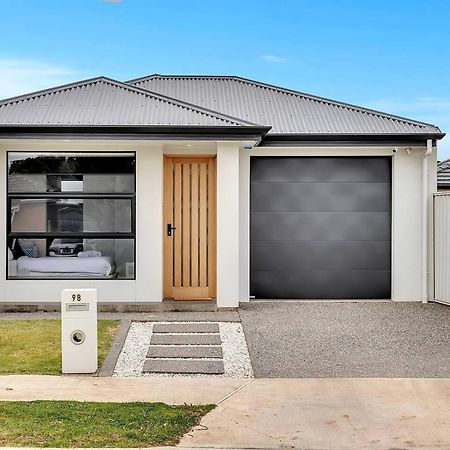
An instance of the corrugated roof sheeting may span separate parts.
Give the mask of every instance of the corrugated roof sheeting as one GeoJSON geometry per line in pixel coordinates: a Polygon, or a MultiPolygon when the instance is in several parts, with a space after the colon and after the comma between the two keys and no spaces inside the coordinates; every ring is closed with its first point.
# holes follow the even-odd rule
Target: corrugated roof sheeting
{"type": "Polygon", "coordinates": [[[243,126],[250,125],[238,119],[234,119],[203,110],[193,105],[187,105],[175,99],[170,99],[126,85],[103,78],[89,80],[0,102],[0,124],[13,125],[43,125],[134,126],[138,125],[183,126],[243,126]]]}
{"type": "Polygon", "coordinates": [[[440,130],[435,126],[313,96],[237,77],[199,76],[173,76],[153,75],[125,84],[105,77],[101,77],[5,100],[0,102],[0,125],[72,126],[143,126],[256,127],[272,127],[268,134],[349,135],[441,134],[440,130]]]}
{"type": "Polygon", "coordinates": [[[345,104],[236,77],[176,76],[153,75],[148,77],[130,81],[130,84],[217,111],[263,125],[272,126],[269,134],[406,134],[440,133],[439,129],[431,125],[376,112],[359,107],[345,104]]]}

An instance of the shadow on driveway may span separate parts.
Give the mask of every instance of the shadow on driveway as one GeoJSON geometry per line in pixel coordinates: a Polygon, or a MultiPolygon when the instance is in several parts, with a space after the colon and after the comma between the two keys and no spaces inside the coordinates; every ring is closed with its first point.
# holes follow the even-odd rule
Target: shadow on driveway
{"type": "Polygon", "coordinates": [[[241,306],[240,313],[254,371],[256,377],[443,377],[450,377],[450,307],[437,304],[378,302],[329,302],[267,302],[263,303],[255,302],[241,306]]]}

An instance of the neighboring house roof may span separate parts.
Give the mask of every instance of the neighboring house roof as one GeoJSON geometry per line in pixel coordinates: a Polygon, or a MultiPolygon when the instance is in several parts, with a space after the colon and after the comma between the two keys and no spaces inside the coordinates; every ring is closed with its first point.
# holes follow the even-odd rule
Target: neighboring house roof
{"type": "Polygon", "coordinates": [[[288,89],[235,76],[194,76],[153,74],[148,76],[129,81],[128,84],[183,100],[197,105],[257,123],[271,126],[270,134],[359,134],[363,135],[384,134],[441,134],[441,130],[436,126],[384,113],[361,107],[319,97],[288,89]]]}
{"type": "Polygon", "coordinates": [[[437,168],[437,183],[438,187],[450,187],[450,159],[446,160],[438,163],[437,168]]]}
{"type": "Polygon", "coordinates": [[[249,122],[182,101],[135,87],[104,77],[99,77],[0,101],[0,125],[47,125],[70,126],[134,126],[138,125],[155,126],[212,126],[229,127],[256,126],[249,122]]]}

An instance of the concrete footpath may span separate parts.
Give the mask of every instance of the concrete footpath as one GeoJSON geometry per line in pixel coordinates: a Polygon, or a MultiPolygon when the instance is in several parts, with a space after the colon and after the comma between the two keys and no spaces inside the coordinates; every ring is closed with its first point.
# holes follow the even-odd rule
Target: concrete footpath
{"type": "Polygon", "coordinates": [[[110,402],[163,402],[169,404],[217,404],[248,382],[248,380],[225,378],[189,378],[185,377],[161,378],[156,377],[150,378],[132,378],[76,376],[6,375],[8,376],[0,376],[0,400],[18,401],[29,400],[64,400],[110,402]]]}
{"type": "Polygon", "coordinates": [[[216,403],[218,407],[204,417],[200,425],[183,437],[180,448],[224,448],[269,449],[280,448],[349,450],[422,449],[450,449],[450,379],[421,379],[417,378],[401,379],[360,378],[268,379],[238,380],[213,378],[146,378],[132,379],[76,377],[4,376],[0,379],[0,400],[64,399],[106,401],[163,401],[169,403],[216,403]]]}
{"type": "Polygon", "coordinates": [[[180,445],[184,447],[195,447],[284,448],[349,450],[347,449],[450,449],[450,379],[256,379],[217,407],[202,420],[201,426],[183,438],[180,445]]]}

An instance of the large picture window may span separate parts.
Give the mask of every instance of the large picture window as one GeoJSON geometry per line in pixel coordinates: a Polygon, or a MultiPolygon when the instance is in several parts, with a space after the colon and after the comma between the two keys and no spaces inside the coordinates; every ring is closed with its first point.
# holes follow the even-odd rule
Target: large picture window
{"type": "Polygon", "coordinates": [[[8,187],[7,210],[8,221],[7,238],[8,278],[16,279],[43,278],[67,278],[134,279],[135,265],[135,153],[95,153],[91,152],[73,153],[8,152],[8,187]]]}

